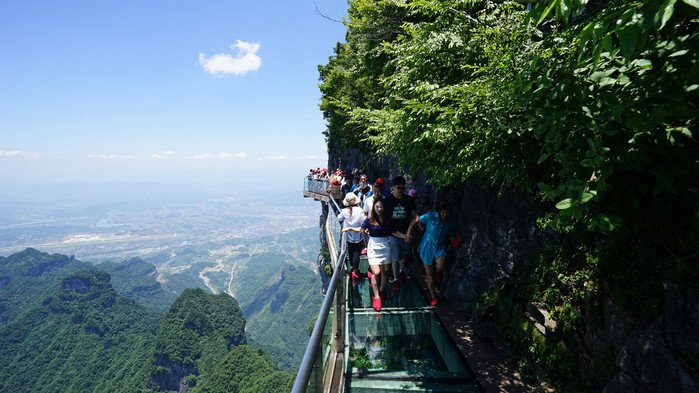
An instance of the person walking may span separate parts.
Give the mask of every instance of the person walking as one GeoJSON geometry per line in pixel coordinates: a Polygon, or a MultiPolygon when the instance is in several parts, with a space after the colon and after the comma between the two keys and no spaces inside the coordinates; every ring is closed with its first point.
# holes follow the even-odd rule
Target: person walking
{"type": "Polygon", "coordinates": [[[388,238],[392,235],[397,236],[403,235],[395,231],[390,217],[385,212],[383,200],[379,194],[374,196],[372,211],[369,217],[366,218],[359,229],[349,227],[343,229],[343,232],[351,231],[360,233],[364,231],[368,234],[369,238],[367,246],[367,256],[370,268],[367,274],[370,279],[373,291],[372,306],[377,311],[381,311],[381,300],[386,297],[386,293],[385,289],[387,282],[387,278],[391,261],[390,260],[391,250],[388,238]]]}
{"type": "Polygon", "coordinates": [[[337,218],[343,225],[343,230],[346,234],[347,249],[351,268],[349,274],[352,281],[352,286],[356,286],[362,277],[359,268],[360,257],[363,247],[363,237],[361,232],[345,231],[346,228],[355,228],[359,229],[365,219],[363,210],[359,206],[359,199],[354,193],[350,192],[345,197],[343,203],[346,207],[338,214],[337,218]]]}
{"type": "Polygon", "coordinates": [[[374,183],[372,187],[372,191],[369,192],[366,196],[363,209],[365,213],[365,217],[370,217],[374,200],[375,195],[381,198],[383,191],[384,185],[384,181],[382,178],[378,178],[374,183]]]}
{"type": "Polygon", "coordinates": [[[410,245],[405,235],[413,219],[417,217],[415,203],[412,197],[405,194],[406,182],[404,176],[396,176],[393,180],[393,185],[391,194],[385,200],[385,206],[386,214],[392,219],[395,229],[401,235],[400,237],[392,236],[389,238],[391,246],[391,257],[393,276],[392,291],[400,291],[400,282],[406,281],[405,268],[405,264],[406,258],[410,250],[410,245]]]}
{"type": "Polygon", "coordinates": [[[429,212],[416,218],[410,225],[406,234],[406,240],[409,241],[412,239],[411,233],[416,224],[422,223],[426,226],[425,231],[418,248],[418,252],[425,266],[427,287],[431,297],[430,305],[434,307],[438,302],[435,293],[435,280],[439,285],[443,280],[443,274],[446,262],[448,245],[453,241],[456,227],[456,221],[451,215],[451,207],[448,202],[444,201],[438,204],[436,212],[429,212]]]}

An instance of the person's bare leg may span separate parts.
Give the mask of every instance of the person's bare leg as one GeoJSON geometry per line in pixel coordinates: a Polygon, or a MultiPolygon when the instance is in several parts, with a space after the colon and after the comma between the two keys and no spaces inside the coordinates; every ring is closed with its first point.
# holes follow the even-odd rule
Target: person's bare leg
{"type": "Polygon", "coordinates": [[[385,265],[381,265],[381,285],[380,289],[381,291],[385,291],[386,284],[387,282],[389,269],[390,265],[388,264],[383,264],[385,265]]]}
{"type": "Polygon", "coordinates": [[[445,265],[446,261],[446,256],[441,256],[436,259],[436,271],[443,272],[444,270],[445,265]]]}
{"type": "Polygon", "coordinates": [[[379,298],[379,290],[377,277],[381,272],[381,266],[379,265],[371,265],[370,268],[372,272],[371,282],[374,295],[375,298],[379,298]]]}
{"type": "Polygon", "coordinates": [[[430,265],[424,264],[425,268],[426,276],[426,281],[428,290],[432,299],[436,298],[434,288],[434,267],[430,265]]]}
{"type": "Polygon", "coordinates": [[[446,256],[441,256],[437,258],[435,263],[436,267],[435,278],[438,274],[439,276],[439,280],[440,286],[443,279],[444,279],[443,274],[446,262],[446,256]]]}

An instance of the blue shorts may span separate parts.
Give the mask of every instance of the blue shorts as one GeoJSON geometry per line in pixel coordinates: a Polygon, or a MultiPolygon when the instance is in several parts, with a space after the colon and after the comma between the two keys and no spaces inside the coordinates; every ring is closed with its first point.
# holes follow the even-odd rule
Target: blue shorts
{"type": "Polygon", "coordinates": [[[441,248],[436,250],[434,255],[433,259],[428,262],[424,261],[423,262],[424,264],[428,266],[432,266],[433,262],[434,261],[439,258],[441,257],[445,257],[449,254],[447,254],[447,250],[445,248],[441,248]]]}
{"type": "Polygon", "coordinates": [[[410,243],[406,243],[404,239],[398,238],[389,235],[389,239],[391,248],[391,261],[395,262],[406,257],[409,252],[411,247],[410,243]]]}

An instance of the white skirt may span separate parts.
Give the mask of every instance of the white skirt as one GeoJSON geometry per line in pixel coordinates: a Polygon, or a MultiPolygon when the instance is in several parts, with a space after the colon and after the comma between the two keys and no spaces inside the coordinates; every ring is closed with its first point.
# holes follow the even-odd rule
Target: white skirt
{"type": "Polygon", "coordinates": [[[367,256],[369,265],[381,265],[390,263],[391,249],[389,239],[388,237],[369,237],[367,249],[367,256]]]}

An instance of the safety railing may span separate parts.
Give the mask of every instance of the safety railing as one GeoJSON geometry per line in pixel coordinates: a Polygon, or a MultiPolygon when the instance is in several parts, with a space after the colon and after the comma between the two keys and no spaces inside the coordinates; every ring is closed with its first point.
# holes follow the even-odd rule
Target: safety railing
{"type": "Polygon", "coordinates": [[[327,191],[330,187],[331,183],[329,179],[310,179],[306,177],[304,180],[304,190],[310,192],[323,195],[327,195],[327,191]]]}
{"type": "MultiPolygon", "coordinates": [[[[338,205],[338,202],[329,191],[331,187],[331,181],[328,179],[314,179],[304,178],[304,195],[313,197],[329,204],[330,208],[328,214],[336,216],[341,212],[341,206],[338,205]]],[[[341,232],[343,225],[336,220],[327,220],[327,228],[330,228],[333,234],[333,242],[336,252],[340,250],[342,241],[341,232]]]]}
{"type": "MultiPolygon", "coordinates": [[[[292,389],[292,393],[317,393],[326,391],[329,386],[342,384],[344,365],[344,319],[345,296],[341,278],[345,275],[344,262],[346,255],[345,236],[341,231],[341,224],[337,220],[337,214],[341,210],[334,198],[328,197],[330,206],[326,223],[326,236],[330,250],[333,273],[311,335],[292,389]]],[[[304,178],[304,191],[328,196],[329,181],[304,178]]]]}

